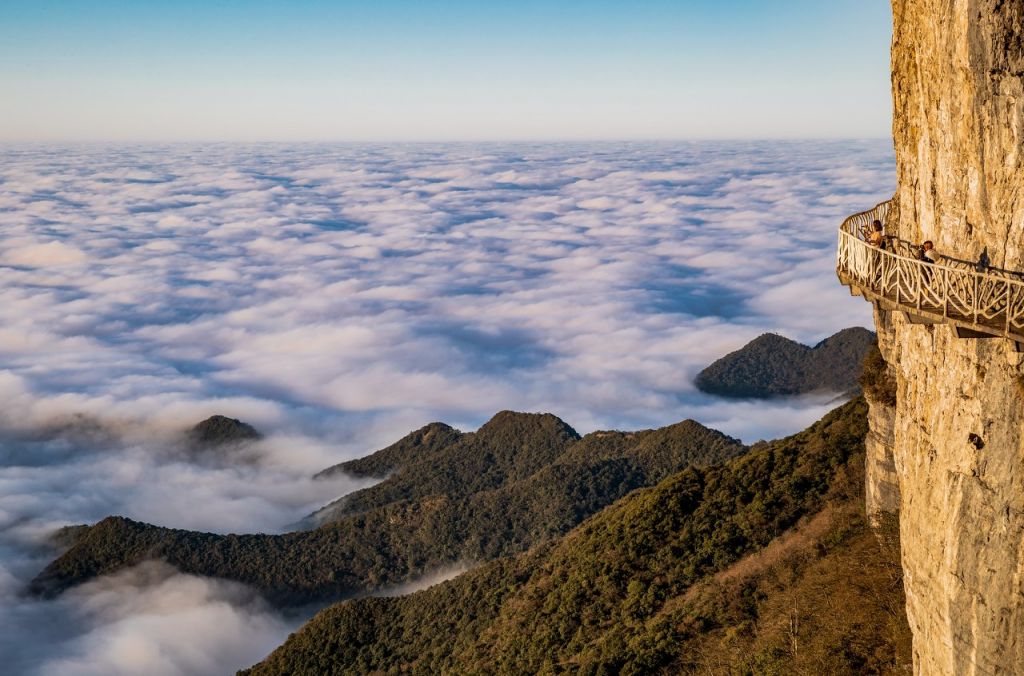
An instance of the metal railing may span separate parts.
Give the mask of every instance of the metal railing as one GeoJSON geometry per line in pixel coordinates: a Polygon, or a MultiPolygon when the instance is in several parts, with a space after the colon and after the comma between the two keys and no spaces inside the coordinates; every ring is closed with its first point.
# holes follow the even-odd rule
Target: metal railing
{"type": "Polygon", "coordinates": [[[868,297],[893,303],[900,309],[934,321],[946,321],[984,334],[1024,341],[1024,283],[1018,273],[995,269],[977,270],[969,263],[944,256],[934,263],[928,263],[914,257],[912,244],[893,237],[887,239],[885,249],[876,248],[863,239],[863,233],[873,220],[886,221],[892,203],[888,200],[867,211],[850,216],[840,225],[836,273],[844,284],[856,287],[868,297]]]}

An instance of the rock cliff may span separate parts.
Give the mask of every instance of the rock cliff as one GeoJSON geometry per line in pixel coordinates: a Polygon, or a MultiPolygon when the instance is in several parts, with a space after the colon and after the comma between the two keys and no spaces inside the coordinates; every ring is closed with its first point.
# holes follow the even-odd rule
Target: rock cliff
{"type": "MultiPolygon", "coordinates": [[[[950,325],[912,325],[901,313],[877,311],[876,320],[880,348],[896,381],[896,406],[872,401],[872,448],[869,442],[868,509],[891,509],[898,498],[908,617],[914,636],[914,670],[922,675],[1024,673],[1024,417],[1021,360],[1015,343],[999,338],[961,339],[950,325]]],[[[890,230],[911,241],[933,240],[941,254],[974,261],[985,251],[995,267],[1024,270],[1024,172],[1021,155],[1024,104],[1024,2],[1016,0],[893,0],[892,78],[898,186],[890,230]]]]}
{"type": "Polygon", "coordinates": [[[900,505],[899,480],[896,472],[894,452],[897,384],[893,367],[886,361],[884,355],[892,355],[894,334],[890,321],[890,314],[876,307],[874,314],[875,323],[881,330],[877,338],[877,352],[869,352],[865,360],[860,380],[865,398],[869,405],[869,430],[865,440],[866,462],[865,486],[866,512],[872,523],[877,524],[882,513],[898,514],[900,505]]]}

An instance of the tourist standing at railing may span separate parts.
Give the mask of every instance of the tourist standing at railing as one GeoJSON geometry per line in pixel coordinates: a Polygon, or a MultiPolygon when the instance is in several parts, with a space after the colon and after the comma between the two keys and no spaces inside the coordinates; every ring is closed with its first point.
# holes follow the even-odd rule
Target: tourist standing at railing
{"type": "Polygon", "coordinates": [[[881,220],[874,220],[870,229],[866,228],[862,229],[862,234],[865,240],[866,241],[873,246],[881,249],[885,248],[886,237],[883,233],[883,226],[881,220]]]}
{"type": "Polygon", "coordinates": [[[926,240],[918,249],[918,259],[926,263],[933,264],[937,262],[939,257],[938,253],[934,248],[934,243],[930,240],[926,240]]]}
{"type": "Polygon", "coordinates": [[[868,241],[874,246],[881,249],[885,248],[886,239],[883,233],[883,228],[882,223],[878,220],[873,221],[873,229],[869,237],[868,241]]]}
{"type": "MultiPolygon", "coordinates": [[[[915,255],[918,260],[929,265],[936,263],[938,259],[938,255],[931,240],[927,240],[918,247],[915,247],[915,255]]],[[[932,280],[932,271],[927,269],[926,267],[921,269],[922,280],[926,284],[930,284],[932,280]]]]}
{"type": "Polygon", "coordinates": [[[913,254],[916,260],[930,264],[938,262],[939,256],[931,240],[926,240],[921,245],[913,246],[912,248],[913,254]]]}
{"type": "MultiPolygon", "coordinates": [[[[881,221],[877,219],[872,222],[870,227],[864,226],[861,227],[861,235],[865,242],[875,249],[884,250],[886,247],[886,238],[883,232],[883,225],[881,221]]],[[[868,264],[868,278],[875,280],[880,277],[882,268],[881,254],[877,252],[872,252],[868,264]]]]}

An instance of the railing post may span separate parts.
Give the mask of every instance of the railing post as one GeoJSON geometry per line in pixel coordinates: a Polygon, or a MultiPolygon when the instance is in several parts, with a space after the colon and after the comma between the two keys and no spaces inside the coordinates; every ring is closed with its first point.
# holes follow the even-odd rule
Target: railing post
{"type": "Polygon", "coordinates": [[[1010,310],[1011,288],[1011,284],[1008,282],[1004,282],[1006,290],[1006,294],[1004,312],[1006,316],[1005,328],[1004,335],[1008,337],[1010,328],[1010,310]]]}
{"type": "Polygon", "coordinates": [[[886,258],[884,254],[880,254],[876,271],[876,274],[872,278],[872,288],[878,292],[883,293],[884,286],[885,264],[886,258]]]}
{"type": "Polygon", "coordinates": [[[886,287],[893,272],[890,268],[894,268],[894,263],[890,262],[896,260],[887,256],[885,258],[885,263],[883,267],[883,275],[879,287],[880,292],[885,293],[886,291],[886,287]]]}
{"type": "Polygon", "coordinates": [[[948,318],[948,308],[949,304],[948,293],[948,275],[949,271],[946,269],[941,269],[942,277],[942,293],[943,315],[944,318],[948,318]]]}
{"type": "Polygon", "coordinates": [[[972,303],[973,323],[978,324],[978,275],[974,273],[973,278],[974,282],[973,286],[972,303]]]}
{"type": "MultiPolygon", "coordinates": [[[[924,274],[916,274],[916,306],[919,311],[921,308],[921,300],[923,293],[924,274]]],[[[922,273],[924,271],[918,271],[922,273]]]]}
{"type": "Polygon", "coordinates": [[[900,272],[898,264],[896,266],[896,282],[895,286],[896,296],[895,300],[896,304],[900,304],[901,299],[900,288],[901,287],[900,280],[900,272]]]}

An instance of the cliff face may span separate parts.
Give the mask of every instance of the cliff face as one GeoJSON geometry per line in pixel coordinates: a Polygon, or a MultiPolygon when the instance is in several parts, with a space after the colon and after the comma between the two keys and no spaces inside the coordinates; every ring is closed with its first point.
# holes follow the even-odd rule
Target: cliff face
{"type": "MultiPolygon", "coordinates": [[[[915,671],[921,674],[1024,673],[1024,382],[1015,344],[1003,339],[960,339],[949,325],[922,326],[908,323],[901,313],[878,312],[876,318],[880,347],[897,380],[897,401],[888,434],[889,410],[872,404],[873,435],[892,439],[891,470],[884,450],[869,453],[868,476],[894,477],[898,485],[903,562],[909,622],[914,634],[915,671]],[[984,445],[968,442],[971,433],[979,436],[984,445]]],[[[894,32],[892,51],[895,144],[898,170],[898,236],[912,241],[933,240],[941,254],[974,261],[985,251],[995,267],[1024,270],[1024,170],[1020,164],[1024,114],[1024,1],[1010,0],[893,0],[894,32]]],[[[869,479],[868,499],[884,509],[884,499],[872,496],[869,479]]]]}
{"type": "Polygon", "coordinates": [[[864,373],[861,379],[865,398],[869,405],[869,430],[865,440],[866,462],[865,485],[866,512],[872,524],[879,525],[879,513],[898,513],[900,505],[899,480],[896,470],[894,453],[896,412],[896,386],[894,368],[885,360],[893,355],[893,342],[895,335],[891,325],[890,314],[876,307],[874,315],[875,323],[880,329],[876,342],[882,356],[882,360],[872,360],[870,353],[864,364],[864,373]]]}

